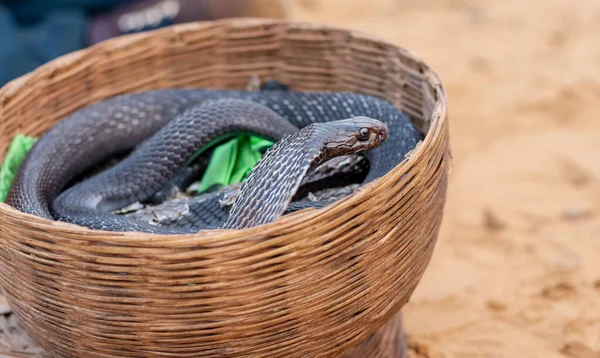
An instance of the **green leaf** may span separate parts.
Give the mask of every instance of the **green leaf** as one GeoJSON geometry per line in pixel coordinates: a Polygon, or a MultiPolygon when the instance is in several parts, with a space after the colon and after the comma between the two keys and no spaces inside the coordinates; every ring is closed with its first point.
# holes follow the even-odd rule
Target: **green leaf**
{"type": "Polygon", "coordinates": [[[272,141],[266,140],[259,137],[244,135],[240,135],[216,147],[212,155],[209,163],[200,184],[198,192],[201,193],[205,192],[210,188],[225,186],[243,181],[247,176],[254,166],[260,159],[264,151],[274,144],[272,141]]]}
{"type": "Polygon", "coordinates": [[[3,161],[0,167],[0,202],[4,202],[12,183],[21,163],[37,140],[36,138],[20,135],[16,135],[13,140],[3,161]]]}
{"type": "Polygon", "coordinates": [[[238,142],[237,137],[218,146],[214,149],[209,162],[199,186],[198,192],[202,193],[215,186],[224,186],[229,183],[234,164],[237,158],[238,146],[238,142]]]}

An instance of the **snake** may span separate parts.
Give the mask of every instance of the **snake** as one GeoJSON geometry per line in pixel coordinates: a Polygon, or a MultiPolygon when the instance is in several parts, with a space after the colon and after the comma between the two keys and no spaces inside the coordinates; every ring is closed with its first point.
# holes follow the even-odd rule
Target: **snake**
{"type": "MultiPolygon", "coordinates": [[[[21,165],[5,202],[21,211],[48,219],[69,222],[92,229],[114,231],[138,231],[154,233],[181,233],[190,231],[179,227],[160,227],[112,212],[133,203],[150,199],[181,172],[181,168],[198,157],[198,149],[225,135],[253,134],[277,141],[258,163],[240,189],[238,197],[224,220],[221,208],[211,208],[217,215],[208,215],[210,221],[218,216],[219,223],[204,227],[241,228],[272,221],[289,209],[292,198],[306,173],[320,163],[333,157],[363,151],[369,162],[369,170],[361,186],[391,171],[421,139],[421,135],[405,114],[387,101],[373,96],[347,92],[301,92],[274,90],[255,92],[212,89],[165,89],[119,95],[76,111],[51,128],[33,147],[21,165]],[[94,166],[115,156],[134,150],[133,153],[111,168],[74,185],[70,186],[73,181],[94,166]]],[[[304,207],[323,207],[330,202],[305,202],[304,207]]]]}
{"type": "MultiPolygon", "coordinates": [[[[164,227],[178,227],[191,233],[196,232],[200,228],[217,228],[219,223],[227,220],[231,206],[239,194],[241,183],[231,184],[216,191],[194,195],[193,185],[187,188],[179,183],[172,183],[169,187],[170,193],[159,192],[161,196],[158,203],[151,198],[148,206],[138,202],[114,212],[118,214],[164,227]]],[[[362,155],[348,155],[346,156],[333,158],[308,173],[299,186],[285,212],[289,213],[311,207],[316,208],[323,207],[330,203],[350,195],[361,185],[357,184],[363,180],[369,168],[368,160],[362,155]]],[[[187,179],[188,183],[192,183],[192,179],[187,179]]],[[[183,173],[184,178],[189,173],[183,173]]],[[[197,169],[190,170],[197,173],[197,169]]]]}

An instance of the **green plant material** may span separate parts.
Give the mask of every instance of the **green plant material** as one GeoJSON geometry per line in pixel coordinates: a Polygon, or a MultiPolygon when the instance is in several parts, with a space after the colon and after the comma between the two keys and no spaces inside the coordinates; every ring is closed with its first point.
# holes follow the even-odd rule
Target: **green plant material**
{"type": "Polygon", "coordinates": [[[23,161],[30,150],[37,140],[36,138],[20,135],[16,135],[13,140],[3,161],[0,167],[0,202],[4,202],[9,191],[11,185],[22,161],[23,161]]]}
{"type": "Polygon", "coordinates": [[[204,174],[200,182],[198,192],[203,193],[212,188],[225,186],[243,181],[247,176],[255,165],[260,159],[264,151],[274,144],[273,142],[259,137],[244,135],[240,135],[216,147],[213,152],[210,161],[204,174]]]}

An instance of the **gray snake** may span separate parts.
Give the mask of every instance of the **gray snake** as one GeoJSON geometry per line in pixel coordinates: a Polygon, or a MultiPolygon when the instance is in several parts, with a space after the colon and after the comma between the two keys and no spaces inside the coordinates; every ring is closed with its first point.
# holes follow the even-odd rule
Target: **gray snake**
{"type": "MultiPolygon", "coordinates": [[[[317,149],[317,142],[337,130],[342,130],[351,120],[355,129],[357,117],[377,118],[387,126],[389,132],[387,141],[365,153],[369,163],[369,171],[362,185],[385,174],[404,159],[404,155],[415,146],[421,136],[405,115],[388,102],[371,96],[339,92],[295,92],[274,90],[259,92],[183,89],[170,89],[118,96],[75,112],[50,130],[38,141],[22,164],[7,198],[7,203],[21,211],[45,218],[70,222],[95,229],[118,231],[138,231],[162,233],[183,233],[191,230],[179,227],[163,228],[110,213],[136,201],[146,201],[170,182],[184,164],[189,163],[200,145],[209,137],[213,138],[225,133],[252,133],[278,141],[285,137],[291,142],[278,148],[292,147],[300,132],[305,148],[317,149]],[[135,149],[134,153],[117,165],[70,188],[67,187],[75,178],[103,160],[135,149]],[[194,124],[194,128],[183,128],[172,118],[190,116],[187,125],[194,124]],[[200,140],[185,136],[194,129],[200,129],[200,140]],[[307,138],[311,131],[319,134],[314,134],[318,140],[307,138]],[[214,126],[224,120],[228,121],[226,126],[214,126]],[[84,198],[81,194],[83,188],[89,195],[84,198]],[[338,123],[320,123],[347,120],[338,123]],[[182,147],[182,138],[186,144],[182,147]]],[[[260,217],[253,216],[251,209],[257,195],[257,186],[248,184],[240,190],[240,204],[233,207],[224,224],[225,227],[245,227],[249,220],[255,225],[273,220],[287,208],[271,206],[259,208],[264,212],[260,217]]],[[[272,194],[297,190],[300,178],[289,175],[283,170],[277,184],[261,188],[272,194]],[[280,184],[289,179],[291,184],[280,184]]],[[[300,175],[320,161],[320,149],[309,155],[296,156],[293,151],[283,154],[289,164],[297,157],[304,162],[289,167],[304,168],[300,175]]],[[[203,227],[212,228],[216,226],[194,223],[194,231],[203,227]]],[[[370,121],[365,127],[377,128],[377,122],[370,121]]],[[[292,197],[280,202],[287,205],[292,197]]],[[[330,153],[329,158],[341,153],[330,153]]],[[[260,170],[261,159],[255,170],[260,170]]],[[[274,203],[268,197],[265,203],[274,203]]],[[[218,217],[220,209],[214,209],[218,217]]]]}

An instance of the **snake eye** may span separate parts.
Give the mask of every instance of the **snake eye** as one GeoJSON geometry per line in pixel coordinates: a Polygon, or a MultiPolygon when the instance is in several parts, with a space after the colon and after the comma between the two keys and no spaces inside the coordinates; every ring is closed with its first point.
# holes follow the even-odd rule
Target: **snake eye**
{"type": "Polygon", "coordinates": [[[359,136],[358,136],[360,140],[367,140],[369,137],[370,131],[368,128],[364,127],[361,127],[358,132],[359,136]]]}

